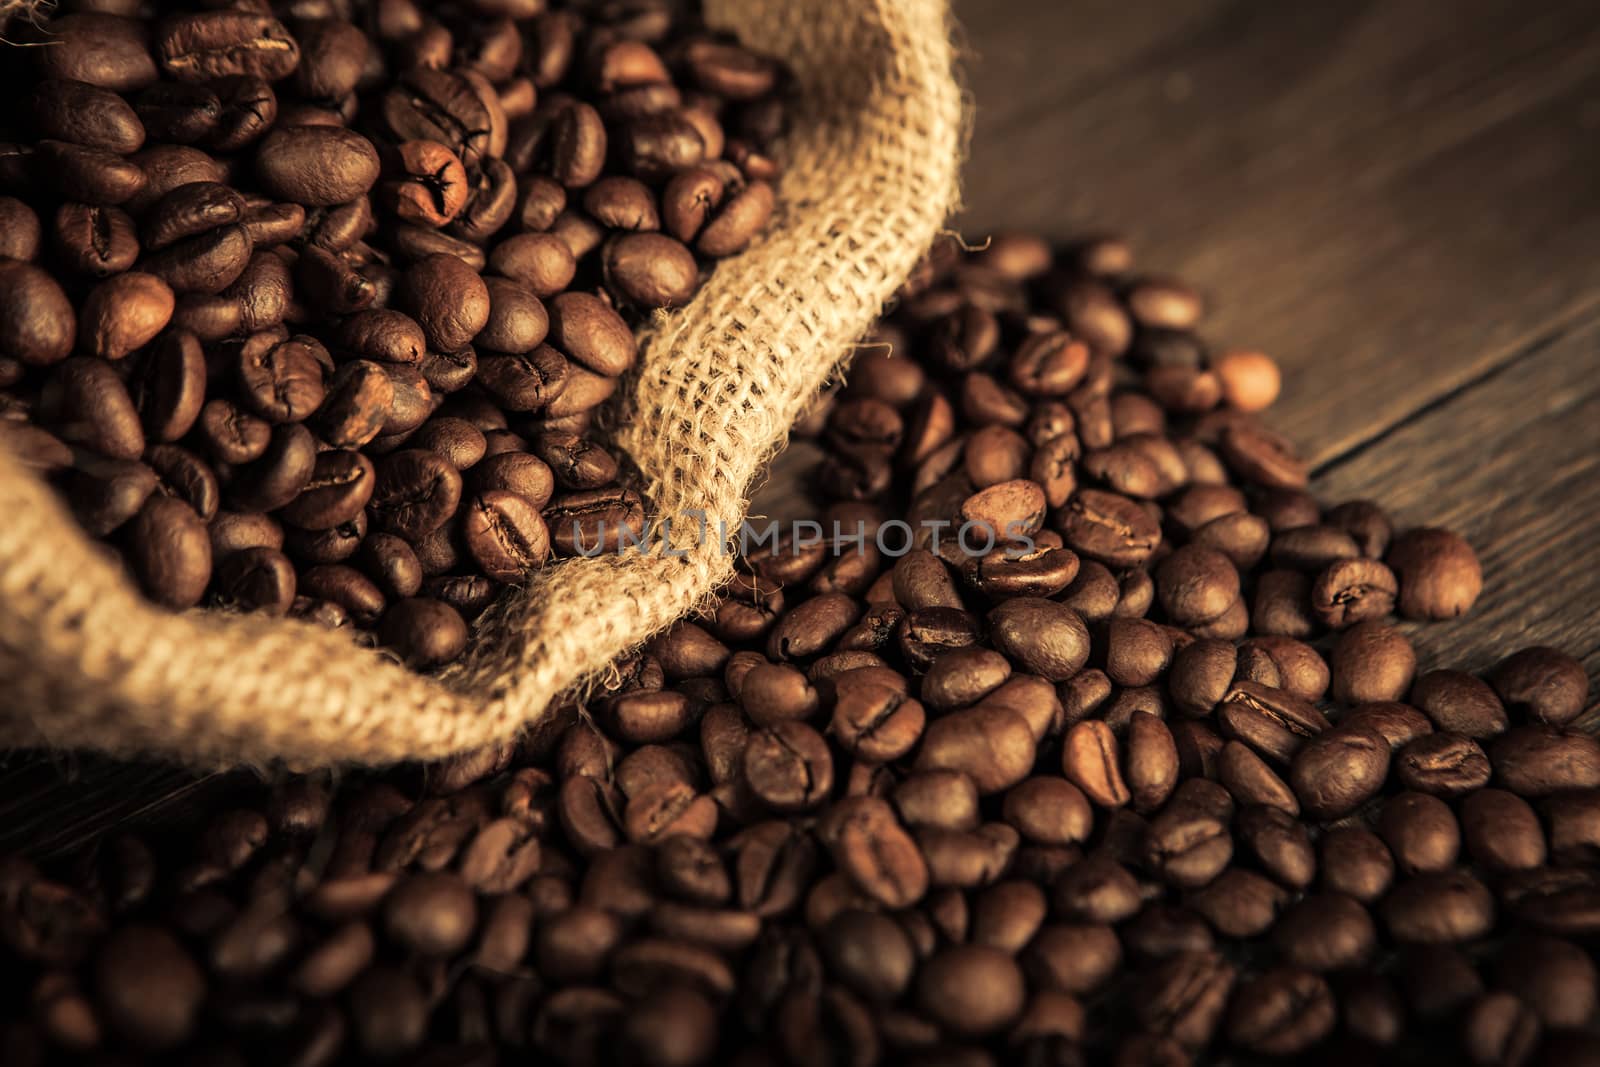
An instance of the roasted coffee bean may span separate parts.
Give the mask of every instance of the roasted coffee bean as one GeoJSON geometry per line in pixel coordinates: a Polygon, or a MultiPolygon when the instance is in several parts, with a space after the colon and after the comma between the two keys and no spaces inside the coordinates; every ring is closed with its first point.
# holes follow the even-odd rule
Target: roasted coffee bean
{"type": "Polygon", "coordinates": [[[130,561],[146,594],[159,604],[176,609],[192,607],[199,602],[211,577],[212,563],[210,542],[203,521],[188,504],[174,498],[158,494],[150,497],[131,522],[129,535],[130,561]]]}
{"type": "Polygon", "coordinates": [[[1283,810],[1270,807],[1251,806],[1241,809],[1236,823],[1239,840],[1270,875],[1286,887],[1302,889],[1311,884],[1317,865],[1315,853],[1305,825],[1283,810]]]}
{"type": "MultiPolygon", "coordinates": [[[[1594,789],[1558,795],[1546,801],[1543,806],[1549,827],[1549,851],[1559,862],[1588,862],[1600,852],[1600,796],[1594,789]]],[[[1530,825],[1520,818],[1507,820],[1507,826],[1530,825]]],[[[1530,845],[1525,854],[1531,854],[1537,850],[1530,845]]]]}
{"type": "Polygon", "coordinates": [[[1162,962],[1139,978],[1139,994],[1133,1003],[1140,1025],[1152,1032],[1169,1037],[1185,1048],[1197,1050],[1208,1044],[1220,1024],[1236,979],[1236,970],[1217,951],[1182,952],[1162,962]]]}
{"type": "Polygon", "coordinates": [[[293,604],[297,590],[297,579],[293,563],[280,550],[269,547],[253,547],[234,551],[218,563],[213,580],[217,595],[222,602],[249,611],[260,611],[272,615],[285,615],[293,604]]]}
{"type": "Polygon", "coordinates": [[[1025,719],[1013,711],[999,706],[981,706],[949,714],[930,723],[926,728],[916,763],[919,770],[955,770],[967,773],[982,794],[1002,791],[1021,781],[1032,769],[1036,752],[1036,741],[1025,719]]]}
{"type": "Polygon", "coordinates": [[[461,535],[467,549],[486,575],[499,581],[512,582],[521,580],[529,570],[539,565],[549,553],[549,534],[539,513],[523,498],[508,491],[492,490],[474,497],[463,505],[461,535]]]}
{"type": "Polygon", "coordinates": [[[421,327],[429,347],[440,352],[455,352],[466,346],[489,321],[491,303],[489,291],[482,278],[461,259],[448,253],[441,252],[423,257],[409,267],[402,276],[398,296],[421,327]]]}
{"type": "Polygon", "coordinates": [[[374,526],[414,541],[437,529],[453,516],[460,501],[462,484],[460,472],[436,453],[420,450],[406,450],[384,457],[377,465],[374,491],[370,502],[374,526]]]}
{"type": "Polygon", "coordinates": [[[1466,1019],[1462,1042],[1473,1062],[1485,1064],[1513,1064],[1530,1062],[1540,1041],[1540,1026],[1537,1017],[1515,994],[1504,992],[1484,994],[1474,1002],[1466,1019]]]}
{"type": "Polygon", "coordinates": [[[1527,802],[1514,794],[1498,789],[1481,789],[1464,798],[1460,810],[1461,830],[1468,853],[1476,864],[1489,871],[1503,871],[1533,869],[1543,865],[1547,855],[1545,837],[1537,816],[1527,802]]]}
{"type": "Polygon", "coordinates": [[[1494,903],[1489,890],[1464,870],[1456,869],[1438,873],[1419,875],[1397,885],[1383,901],[1380,910],[1391,937],[1405,943],[1440,944],[1468,941],[1482,936],[1491,928],[1494,920],[1494,903]]]}
{"type": "Polygon", "coordinates": [[[1352,969],[1365,964],[1377,950],[1376,929],[1366,909],[1352,898],[1337,894],[1314,894],[1306,897],[1285,912],[1273,931],[1274,943],[1287,963],[1310,971],[1321,972],[1352,969]]]}
{"type": "MultiPolygon", "coordinates": [[[[856,685],[839,693],[829,731],[849,753],[859,760],[870,763],[889,762],[909,753],[923,733],[926,720],[925,711],[919,702],[889,688],[873,685],[856,685]]],[[[756,670],[779,670],[784,668],[773,667],[756,670]]]]}
{"type": "Polygon", "coordinates": [[[935,955],[921,967],[917,980],[917,1003],[927,1015],[955,1032],[967,1035],[980,1035],[997,1030],[1012,1022],[1022,1009],[1026,993],[1023,975],[1013,957],[999,950],[977,945],[951,946],[935,955]]]}
{"type": "Polygon", "coordinates": [[[1541,936],[1514,938],[1500,955],[1495,971],[1495,985],[1515,992],[1546,1026],[1556,1028],[1585,1026],[1593,1016],[1597,1001],[1595,966],[1589,954],[1570,942],[1558,938],[1541,936]]]}
{"type": "Polygon", "coordinates": [[[1376,622],[1362,622],[1346,630],[1335,645],[1331,659],[1332,675],[1332,696],[1342,702],[1355,704],[1378,701],[1399,701],[1410,688],[1416,667],[1416,654],[1409,641],[1395,629],[1376,622]]]}
{"type": "Polygon", "coordinates": [[[1396,866],[1404,874],[1431,873],[1447,870],[1455,863],[1460,847],[1460,828],[1450,808],[1435,796],[1415,792],[1404,792],[1385,801],[1379,822],[1379,831],[1392,851],[1396,866]]]}
{"type": "Polygon", "coordinates": [[[1396,777],[1406,788],[1449,798],[1460,797],[1480,789],[1488,783],[1491,773],[1489,759],[1475,742],[1458,734],[1438,732],[1423,736],[1409,743],[1396,754],[1396,777]]]}
{"type": "Polygon", "coordinates": [[[1231,861],[1234,846],[1226,817],[1193,805],[1173,804],[1152,819],[1145,834],[1143,857],[1147,868],[1167,883],[1179,888],[1191,889],[1203,886],[1213,880],[1231,861]]]}
{"type": "MultiPolygon", "coordinates": [[[[55,212],[53,232],[54,245],[68,269],[97,278],[109,277],[131,268],[139,257],[140,245],[134,220],[121,208],[66,202],[55,212]]],[[[27,260],[33,256],[17,256],[12,258],[27,260]]]]}
{"type": "Polygon", "coordinates": [[[1204,887],[1188,896],[1187,903],[1207,920],[1219,934],[1232,938],[1249,938],[1259,936],[1270,929],[1288,902],[1289,894],[1266,877],[1240,867],[1230,867],[1204,887]]]}
{"type": "Polygon", "coordinates": [[[1301,804],[1294,791],[1265,761],[1246,745],[1237,741],[1230,741],[1222,745],[1216,759],[1216,778],[1239,803],[1270,806],[1296,817],[1300,814],[1301,804]]]}
{"type": "Polygon", "coordinates": [[[1004,601],[988,615],[990,640],[1015,664],[1050,681],[1063,681],[1075,674],[1087,660],[1089,652],[1088,630],[1078,614],[1066,606],[1042,598],[1016,597],[1004,601]]]}
{"type": "Polygon", "coordinates": [[[1362,621],[1383,618],[1392,611],[1398,584],[1392,572],[1380,562],[1370,559],[1344,559],[1330,564],[1317,578],[1311,587],[1312,610],[1323,624],[1335,629],[1340,629],[1362,621]]]}
{"type": "Polygon", "coordinates": [[[1419,676],[1411,689],[1410,702],[1425,713],[1438,728],[1480,740],[1503,733],[1509,725],[1505,708],[1489,685],[1465,672],[1450,670],[1435,670],[1419,676]]]}
{"type": "Polygon", "coordinates": [[[1483,582],[1480,564],[1470,545],[1457,534],[1444,529],[1423,528],[1404,532],[1390,545],[1385,558],[1400,580],[1399,610],[1407,618],[1444,619],[1458,617],[1470,609],[1481,591],[1483,582]]]}
{"type": "Polygon", "coordinates": [[[921,691],[924,702],[942,712],[974,704],[1003,685],[1011,674],[1012,666],[1005,657],[991,650],[975,648],[961,648],[945,653],[935,660],[922,681],[921,691]]]}
{"type": "Polygon", "coordinates": [[[1385,738],[1392,751],[1397,751],[1415,740],[1433,732],[1431,723],[1420,711],[1408,705],[1390,701],[1381,701],[1372,703],[1359,704],[1340,718],[1339,726],[1343,728],[1374,730],[1385,738]]]}
{"type": "Polygon", "coordinates": [[[1363,903],[1372,903],[1383,896],[1394,879],[1395,861],[1383,840],[1367,830],[1355,828],[1336,828],[1324,835],[1320,843],[1319,871],[1323,887],[1329,891],[1346,894],[1363,903]]]}
{"type": "Polygon", "coordinates": [[[1514,728],[1492,742],[1489,748],[1489,756],[1495,778],[1500,785],[1525,797],[1537,797],[1565,791],[1600,787],[1600,743],[1587,734],[1563,731],[1549,726],[1535,725],[1514,728]]]}
{"type": "Polygon", "coordinates": [[[1238,599],[1240,589],[1238,573],[1231,562],[1222,553],[1196,545],[1187,545],[1177,549],[1160,564],[1156,572],[1157,589],[1164,609],[1173,622],[1182,625],[1200,624],[1217,618],[1238,599]]]}
{"type": "Polygon", "coordinates": [[[823,833],[835,862],[865,894],[890,908],[904,908],[923,898],[929,883],[929,870],[915,843],[899,824],[887,802],[871,797],[853,797],[841,802],[829,814],[823,833]]]}
{"type": "Polygon", "coordinates": [[[1147,560],[1161,540],[1159,527],[1146,511],[1127,497],[1092,489],[1084,489],[1075,494],[1055,520],[1068,545],[1079,555],[1110,566],[1136,566],[1147,560]]]}
{"type": "Polygon", "coordinates": [[[1337,1010],[1331,990],[1320,976],[1290,967],[1283,967],[1268,971],[1244,982],[1235,990],[1227,1020],[1227,1035],[1232,1042],[1248,1050],[1269,1055],[1288,1055],[1308,1049],[1332,1031],[1337,1019],[1337,1010]]]}
{"type": "Polygon", "coordinates": [[[429,598],[410,598],[397,601],[386,610],[378,630],[380,641],[386,646],[396,651],[407,664],[420,669],[426,669],[450,662],[459,656],[467,643],[467,627],[459,612],[447,604],[429,598]]]}
{"type": "Polygon", "coordinates": [[[1306,740],[1315,737],[1328,727],[1327,720],[1313,705],[1283,690],[1265,687],[1249,681],[1239,681],[1230,687],[1218,711],[1218,719],[1225,734],[1242,741],[1265,756],[1283,764],[1290,762],[1306,740]]]}
{"type": "Polygon", "coordinates": [[[814,730],[800,722],[786,721],[776,723],[752,734],[743,757],[744,780],[760,799],[777,811],[798,811],[817,806],[826,798],[833,786],[833,764],[825,742],[814,730]]]}
{"type": "Polygon", "coordinates": [[[161,929],[132,924],[112,934],[98,954],[94,968],[97,1003],[110,1027],[136,1047],[155,1050],[174,1048],[188,1039],[196,1028],[206,991],[203,972],[172,935],[161,929]]]}
{"type": "MultiPolygon", "coordinates": [[[[1512,711],[1535,721],[1555,726],[1565,725],[1581,713],[1587,699],[1588,684],[1585,671],[1578,661],[1552,648],[1540,646],[1521,650],[1503,659],[1490,674],[1489,681],[1512,711]]],[[[1470,736],[1480,736],[1461,729],[1470,736]]]]}
{"type": "Polygon", "coordinates": [[[145,439],[134,403],[123,381],[109,361],[87,357],[72,357],[55,368],[41,390],[38,415],[50,425],[60,439],[112,459],[134,460],[143,453],[145,439]]]}
{"type": "MultiPolygon", "coordinates": [[[[1384,737],[1370,728],[1341,726],[1317,735],[1298,749],[1291,762],[1289,780],[1304,811],[1316,819],[1330,821],[1345,816],[1378,794],[1388,776],[1391,750],[1384,737]]],[[[1404,781],[1406,776],[1403,752],[1397,775],[1404,781]]]]}

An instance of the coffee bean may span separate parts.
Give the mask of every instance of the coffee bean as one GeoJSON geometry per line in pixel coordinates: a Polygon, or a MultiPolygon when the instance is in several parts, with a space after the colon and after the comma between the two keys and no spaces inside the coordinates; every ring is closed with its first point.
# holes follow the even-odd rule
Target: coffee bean
{"type": "Polygon", "coordinates": [[[1440,944],[1468,941],[1482,936],[1491,928],[1494,920],[1493,899],[1488,890],[1465,870],[1456,869],[1440,873],[1422,874],[1400,883],[1385,899],[1380,908],[1387,930],[1395,940],[1407,943],[1440,944]]]}
{"type": "Polygon", "coordinates": [[[452,221],[465,207],[469,194],[467,174],[460,160],[449,147],[431,140],[409,140],[399,145],[396,151],[398,162],[394,176],[381,187],[381,195],[397,216],[408,222],[427,227],[441,227],[452,221]]]}
{"type": "MultiPolygon", "coordinates": [[[[922,735],[926,720],[925,711],[920,703],[890,688],[873,685],[856,685],[839,693],[829,731],[849,753],[861,761],[875,763],[892,761],[908,754],[922,735]]],[[[773,667],[756,669],[777,671],[787,668],[773,667]]]]}
{"type": "Polygon", "coordinates": [[[1081,556],[1112,566],[1135,566],[1147,560],[1161,540],[1160,528],[1145,511],[1127,497],[1085,488],[1073,497],[1055,520],[1068,545],[1081,556]]]}
{"type": "Polygon", "coordinates": [[[1392,611],[1398,584],[1392,572],[1380,562],[1370,559],[1343,559],[1330,564],[1318,577],[1312,587],[1312,610],[1323,624],[1335,629],[1340,629],[1358,622],[1383,618],[1392,611]]]}
{"type": "Polygon", "coordinates": [[[133,401],[121,378],[109,362],[89,357],[72,357],[54,368],[41,393],[39,416],[51,424],[61,439],[113,459],[134,460],[142,454],[145,440],[133,401]]]}
{"type": "Polygon", "coordinates": [[[1338,894],[1309,895],[1284,913],[1273,932],[1274,942],[1288,964],[1316,972],[1352,969],[1367,963],[1377,950],[1377,932],[1368,911],[1352,898],[1338,894]]]}
{"type": "Polygon", "coordinates": [[[162,24],[154,41],[162,69],[177,81],[203,82],[232,75],[249,74],[274,82],[288,75],[300,63],[299,45],[282,24],[269,17],[240,11],[211,11],[171,17],[162,24]]]}
{"type": "Polygon", "coordinates": [[[899,824],[887,803],[871,797],[856,797],[835,806],[822,832],[837,864],[865,894],[888,907],[897,908],[909,906],[924,897],[929,883],[928,867],[914,842],[899,824]]]}
{"type": "MultiPolygon", "coordinates": [[[[1321,820],[1333,820],[1350,813],[1380,792],[1389,771],[1390,751],[1386,739],[1370,728],[1341,726],[1318,735],[1299,748],[1291,763],[1289,780],[1306,814],[1321,820]]],[[[1398,774],[1405,779],[1405,765],[1403,754],[1398,774]]]]}
{"type": "Polygon", "coordinates": [[[1220,1024],[1236,979],[1236,970],[1217,951],[1182,952],[1161,963],[1141,977],[1134,1005],[1139,1023],[1149,1031],[1169,1037],[1187,1049],[1198,1050],[1209,1043],[1220,1024]]]}
{"type": "Polygon", "coordinates": [[[112,1028],[136,1047],[152,1050],[172,1049],[188,1039],[198,1024],[206,989],[204,974],[178,942],[167,931],[143,925],[129,925],[111,935],[98,954],[94,969],[98,1005],[112,1028]]]}
{"type": "Polygon", "coordinates": [[[1311,883],[1318,864],[1307,828],[1290,814],[1278,808],[1252,806],[1241,809],[1237,822],[1237,833],[1240,841],[1270,875],[1289,888],[1302,889],[1311,883]]]}
{"type": "Polygon", "coordinates": [[[1268,489],[1293,490],[1303,489],[1309,481],[1309,469],[1288,439],[1254,422],[1241,419],[1229,423],[1222,437],[1222,452],[1228,462],[1245,480],[1268,489]]]}
{"type": "Polygon", "coordinates": [[[1356,828],[1337,828],[1324,835],[1321,841],[1319,870],[1323,887],[1329,891],[1346,894],[1363,903],[1373,903],[1386,892],[1394,877],[1395,861],[1384,841],[1369,831],[1356,828]]]}
{"type": "Polygon", "coordinates": [[[1416,655],[1409,641],[1396,630],[1377,622],[1363,622],[1351,627],[1342,634],[1332,653],[1332,693],[1335,699],[1348,703],[1399,700],[1409,691],[1416,667],[1416,655]]]}
{"type": "Polygon", "coordinates": [[[1012,956],[998,950],[978,945],[948,947],[930,959],[920,969],[917,981],[917,1003],[926,1014],[957,1033],[978,1036],[1003,1028],[1021,1012],[1025,996],[1024,977],[1012,956]]]}
{"type": "Polygon", "coordinates": [[[421,327],[430,348],[444,352],[455,352],[466,346],[489,321],[491,303],[489,291],[482,278],[461,259],[448,253],[441,252],[423,257],[406,270],[401,279],[399,297],[410,310],[421,327]]]}
{"type": "MultiPolygon", "coordinates": [[[[1600,793],[1590,790],[1559,795],[1546,801],[1543,806],[1549,826],[1549,851],[1559,861],[1587,861],[1593,859],[1600,848],[1600,807],[1596,806],[1600,798],[1600,793]]],[[[1514,827],[1523,820],[1515,819],[1508,822],[1514,827]]],[[[1531,854],[1536,850],[1530,846],[1527,851],[1531,854]]]]}
{"type": "Polygon", "coordinates": [[[1513,939],[1500,955],[1495,971],[1495,984],[1501,988],[1514,991],[1546,1026],[1554,1028],[1575,1028],[1587,1025],[1594,1013],[1597,1000],[1597,983],[1595,966],[1589,954],[1566,940],[1542,936],[1524,936],[1513,939]]]}
{"type": "Polygon", "coordinates": [[[1159,717],[1145,711],[1135,711],[1129,721],[1126,734],[1127,751],[1125,776],[1135,811],[1151,811],[1161,806],[1171,794],[1179,779],[1179,758],[1175,742],[1170,731],[1159,717]]]}
{"type": "Polygon", "coordinates": [[[1088,631],[1078,614],[1065,606],[1049,600],[1029,597],[1016,597],[1004,601],[988,615],[990,636],[996,647],[1014,663],[1051,681],[1063,681],[1077,672],[1087,660],[1089,652],[1088,631]]]}
{"type": "Polygon", "coordinates": [[[1498,1064],[1530,1063],[1540,1040],[1540,1026],[1537,1017],[1512,993],[1498,992],[1483,995],[1474,1002],[1465,1023],[1462,1041],[1474,1063],[1498,1064]]]}
{"type": "Polygon", "coordinates": [[[833,784],[833,765],[826,744],[814,730],[799,721],[781,721],[752,734],[743,757],[744,779],[755,794],[776,811],[798,811],[814,807],[825,799],[833,784]]]}
{"type": "Polygon", "coordinates": [[[1421,675],[1412,686],[1411,703],[1426,713],[1438,728],[1480,740],[1503,733],[1508,725],[1506,710],[1493,690],[1484,682],[1465,672],[1450,670],[1437,670],[1421,675]]]}
{"type": "Polygon", "coordinates": [[[1175,803],[1152,819],[1145,834],[1143,859],[1151,872],[1175,887],[1189,889],[1201,887],[1213,880],[1231,861],[1234,846],[1226,817],[1194,805],[1175,803]]]}
{"type": "Polygon", "coordinates": [[[217,596],[223,602],[247,611],[261,611],[271,615],[285,615],[293,604],[297,589],[297,578],[292,561],[277,549],[263,546],[236,550],[220,561],[215,569],[214,580],[217,596]]]}
{"type": "Polygon", "coordinates": [[[1327,720],[1313,705],[1283,690],[1270,688],[1241,680],[1230,687],[1218,711],[1219,722],[1226,734],[1245,743],[1269,758],[1284,764],[1289,763],[1307,739],[1315,737],[1328,727],[1327,720]]]}
{"type": "Polygon", "coordinates": [[[1340,718],[1339,723],[1340,728],[1373,730],[1384,737],[1392,751],[1397,751],[1417,739],[1433,733],[1432,725],[1422,713],[1408,705],[1390,701],[1381,701],[1358,705],[1340,718]]]}
{"type": "Polygon", "coordinates": [[[1448,945],[1407,945],[1402,948],[1399,960],[1399,977],[1412,1013],[1428,1020],[1437,1020],[1464,1010],[1473,1000],[1484,992],[1484,985],[1471,961],[1457,949],[1448,945]]]}
{"type": "Polygon", "coordinates": [[[349,995],[353,1028],[359,1046],[367,1055],[384,1058],[395,1057],[414,1050],[423,1040],[427,1015],[424,996],[416,981],[403,971],[380,966],[369,969],[356,980],[349,995]]]}
{"type": "Polygon", "coordinates": [[[200,600],[211,577],[212,564],[210,542],[203,522],[189,505],[171,497],[153,495],[131,521],[129,536],[130,561],[146,595],[163,606],[179,609],[195,606],[200,600]]]}
{"type": "Polygon", "coordinates": [[[492,490],[474,497],[463,506],[461,536],[468,550],[486,575],[500,581],[513,582],[521,580],[528,570],[539,565],[549,553],[549,536],[542,517],[524,498],[505,490],[492,490]]]}
{"type": "Polygon", "coordinates": [[[385,612],[378,630],[380,641],[397,652],[405,662],[419,669],[450,662],[459,656],[467,643],[467,627],[459,612],[445,603],[427,598],[409,598],[397,601],[385,612]]]}
{"type": "Polygon", "coordinates": [[[1537,797],[1559,792],[1600,787],[1600,743],[1587,734],[1566,732],[1547,726],[1525,726],[1514,728],[1492,742],[1489,748],[1489,756],[1495,778],[1500,785],[1525,797],[1537,797]]]}
{"type": "Polygon", "coordinates": [[[1565,725],[1581,713],[1587,699],[1588,681],[1581,664],[1555,649],[1540,646],[1521,650],[1502,660],[1490,674],[1489,681],[1510,709],[1535,721],[1555,726],[1565,725]]]}
{"type": "Polygon", "coordinates": [[[1385,558],[1400,581],[1399,610],[1407,618],[1430,619],[1455,618],[1469,611],[1482,589],[1482,573],[1476,554],[1463,538],[1449,530],[1422,528],[1405,532],[1393,541],[1385,558]]]}
{"type": "Polygon", "coordinates": [[[1288,904],[1288,894],[1280,887],[1262,875],[1239,867],[1230,867],[1203,888],[1189,895],[1186,903],[1198,912],[1222,935],[1232,938],[1247,938],[1259,936],[1271,928],[1280,913],[1288,904]]]}
{"type": "Polygon", "coordinates": [[[1229,1039],[1244,1048],[1267,1055],[1289,1055],[1309,1048],[1331,1032],[1337,1020],[1335,1001],[1326,981],[1317,975],[1287,966],[1266,972],[1242,983],[1235,992],[1229,1009],[1227,1032],[1229,1039]]]}
{"type": "Polygon", "coordinates": [[[1438,732],[1415,739],[1396,754],[1396,774],[1401,784],[1410,789],[1445,797],[1457,797],[1472,793],[1488,784],[1491,774],[1489,760],[1481,748],[1469,738],[1454,733],[1438,732]]]}
{"type": "Polygon", "coordinates": [[[1379,831],[1393,853],[1396,866],[1405,874],[1434,873],[1449,869],[1456,861],[1460,845],[1460,830],[1454,815],[1445,803],[1432,795],[1406,791],[1393,797],[1384,804],[1379,823],[1379,831]]]}

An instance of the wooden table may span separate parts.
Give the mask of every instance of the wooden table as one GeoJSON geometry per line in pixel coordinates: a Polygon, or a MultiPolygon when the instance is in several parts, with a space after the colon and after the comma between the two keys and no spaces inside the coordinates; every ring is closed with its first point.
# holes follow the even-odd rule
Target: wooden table
{"type": "MultiPolygon", "coordinates": [[[[1561,646],[1600,674],[1600,180],[1600,28],[1591,0],[1390,0],[1345,3],[1206,0],[1142,5],[1121,0],[958,0],[977,114],[961,228],[971,241],[1005,228],[1032,228],[1060,237],[1109,228],[1131,236],[1145,270],[1176,273],[1203,288],[1214,308],[1203,333],[1217,342],[1264,348],[1285,368],[1285,395],[1270,417],[1316,461],[1318,491],[1328,499],[1375,497],[1403,523],[1448,524],[1471,539],[1486,566],[1486,589],[1471,617],[1413,631],[1425,666],[1488,667],[1504,650],[1538,642],[1561,646]]],[[[201,778],[166,767],[18,754],[0,769],[0,850],[54,853],[127,819],[172,820],[206,807],[239,777],[201,778]]],[[[781,456],[759,509],[789,511],[808,456],[799,448],[781,456]]]]}

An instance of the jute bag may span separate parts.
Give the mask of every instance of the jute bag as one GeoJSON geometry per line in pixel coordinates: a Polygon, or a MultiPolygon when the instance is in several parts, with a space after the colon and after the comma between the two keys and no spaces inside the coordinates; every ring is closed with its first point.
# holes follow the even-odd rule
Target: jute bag
{"type": "Polygon", "coordinates": [[[952,71],[949,18],[943,0],[706,0],[708,20],[789,64],[799,84],[778,216],[770,232],[747,252],[720,265],[692,304],[655,322],[642,339],[640,367],[622,391],[614,441],[638,463],[655,517],[676,517],[675,554],[609,555],[560,561],[507,595],[478,621],[468,656],[436,677],[422,677],[344,634],[295,621],[201,612],[170,615],[148,605],[103,551],[88,540],[49,488],[0,451],[0,745],[38,744],[167,757],[198,765],[277,764],[298,767],[435,759],[513,737],[614,660],[694,607],[731,573],[732,561],[715,534],[720,522],[737,529],[753,477],[782,441],[800,411],[876,318],[956,204],[963,101],[952,71]],[[712,535],[697,537],[700,510],[712,535]]]}

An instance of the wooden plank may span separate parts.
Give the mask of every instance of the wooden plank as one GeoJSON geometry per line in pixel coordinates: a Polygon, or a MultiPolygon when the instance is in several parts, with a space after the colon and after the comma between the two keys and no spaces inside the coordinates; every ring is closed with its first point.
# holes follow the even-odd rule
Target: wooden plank
{"type": "MultiPolygon", "coordinates": [[[[1320,474],[1314,489],[1330,503],[1363,495],[1383,503],[1400,526],[1441,525],[1458,530],[1476,547],[1485,571],[1485,588],[1474,611],[1462,619],[1410,628],[1424,669],[1447,666],[1483,671],[1508,652],[1532,644],[1551,644],[1583,659],[1592,679],[1600,678],[1600,527],[1600,316],[1594,316],[1580,328],[1539,347],[1484,380],[1428,410],[1320,474]]],[[[1591,708],[1600,712],[1600,689],[1591,684],[1591,708]]]]}
{"type": "Polygon", "coordinates": [[[46,856],[72,849],[106,830],[131,821],[163,821],[173,819],[183,803],[230,780],[230,776],[198,774],[161,764],[120,762],[92,754],[12,753],[0,771],[0,854],[21,849],[33,856],[46,856]]]}
{"type": "MultiPolygon", "coordinates": [[[[978,116],[963,228],[971,238],[1005,227],[1032,227],[1063,237],[1086,228],[1123,230],[1133,238],[1146,269],[1182,275],[1216,298],[1205,333],[1219,343],[1259,345],[1279,358],[1289,373],[1277,418],[1319,462],[1341,454],[1591,308],[1600,294],[1600,136],[1600,25],[1588,0],[1528,4],[1505,0],[1389,0],[1381,4],[1227,4],[1119,56],[1115,68],[1074,69],[1081,47],[1072,43],[1080,4],[960,4],[976,54],[972,78],[978,116]]],[[[1109,8],[1136,25],[1176,5],[1089,4],[1088,26],[1098,33],[1109,8]]]]}

